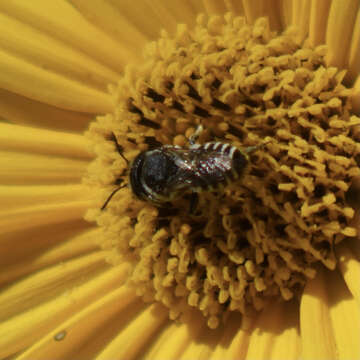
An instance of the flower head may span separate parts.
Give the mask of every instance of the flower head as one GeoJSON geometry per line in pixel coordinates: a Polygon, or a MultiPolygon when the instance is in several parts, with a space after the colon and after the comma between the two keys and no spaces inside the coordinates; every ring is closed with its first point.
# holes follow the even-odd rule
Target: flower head
{"type": "Polygon", "coordinates": [[[231,143],[239,148],[258,145],[265,139],[265,145],[258,151],[241,183],[237,182],[217,193],[200,193],[196,214],[189,214],[184,191],[183,198],[168,205],[171,209],[157,209],[134,199],[131,188],[125,187],[117,194],[106,212],[97,210],[89,218],[95,218],[104,231],[104,243],[112,242],[114,252],[122,259],[134,259],[134,268],[131,278],[139,294],[150,300],[160,301],[170,309],[170,318],[176,318],[191,307],[196,307],[206,316],[210,327],[217,327],[223,317],[234,311],[247,315],[254,310],[262,310],[267,301],[282,298],[286,300],[301,296],[306,281],[316,276],[315,264],[320,262],[332,271],[336,266],[335,247],[347,237],[356,237],[356,230],[350,223],[354,216],[354,209],[346,203],[346,193],[355,177],[360,175],[356,159],[359,153],[356,129],[360,123],[360,118],[351,114],[350,91],[341,82],[346,72],[325,65],[326,47],[298,44],[296,32],[289,30],[279,35],[270,31],[267,18],[259,18],[253,26],[247,25],[245,19],[227,14],[225,18],[200,16],[194,31],[180,25],[174,39],[164,33],[161,39],[147,47],[145,66],[128,68],[118,87],[112,90],[117,103],[115,113],[101,118],[90,127],[89,138],[93,140],[99,155],[90,170],[90,182],[97,181],[100,188],[108,181],[112,184],[124,180],[128,163],[114,153],[114,137],[122,149],[115,149],[130,159],[141,149],[147,149],[153,143],[186,146],[186,138],[198,123],[206,129],[207,137],[231,143]]]}
{"type": "Polygon", "coordinates": [[[1,356],[19,353],[18,358],[50,358],[55,352],[59,358],[195,358],[336,358],[358,357],[359,323],[351,320],[358,311],[357,192],[358,162],[359,95],[357,74],[358,36],[356,17],[359,7],[357,2],[302,5],[273,3],[259,8],[253,5],[204,1],[204,7],[197,2],[175,2],[171,7],[161,0],[147,8],[165,29],[157,41],[152,20],[121,3],[104,1],[97,9],[94,2],[73,1],[73,6],[61,1],[54,5],[67,21],[43,16],[40,5],[31,9],[15,2],[4,6],[4,28],[16,27],[20,34],[29,34],[30,47],[23,39],[4,48],[1,59],[17,76],[3,75],[4,117],[15,124],[0,124],[8,161],[4,169],[2,192],[6,198],[3,225],[5,262],[2,281],[5,286],[0,302],[2,316],[1,356]],[[219,191],[200,191],[196,208],[189,212],[192,191],[184,192],[165,208],[135,198],[131,186],[124,186],[100,209],[114,189],[127,182],[133,159],[142,151],[167,145],[188,149],[191,136],[199,124],[205,129],[197,141],[201,144],[215,140],[245,151],[254,145],[257,150],[248,154],[245,174],[219,191]],[[146,46],[144,61],[137,54],[148,38],[156,39],[146,46]],[[102,114],[91,122],[86,112],[102,114]],[[348,20],[340,33],[339,23],[346,16],[348,20]],[[134,36],[124,36],[124,25],[134,36]],[[79,129],[89,126],[84,138],[79,129]],[[22,246],[11,251],[15,240],[22,246]],[[323,21],[323,13],[329,14],[327,23],[323,21]],[[341,40],[345,51],[337,51],[341,40]],[[26,117],[19,109],[30,109],[26,117]],[[80,25],[75,32],[70,22],[80,25]],[[69,119],[62,123],[48,119],[69,119]],[[344,336],[346,327],[350,327],[349,336],[344,336]],[[108,84],[110,96],[104,91],[108,84]]]}

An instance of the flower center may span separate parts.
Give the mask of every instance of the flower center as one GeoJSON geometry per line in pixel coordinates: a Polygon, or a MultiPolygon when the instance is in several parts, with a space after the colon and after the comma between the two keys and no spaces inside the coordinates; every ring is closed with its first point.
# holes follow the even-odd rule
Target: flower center
{"type": "Polygon", "coordinates": [[[326,66],[324,58],[326,51],[324,45],[313,48],[296,42],[295,32],[288,30],[279,35],[271,32],[266,18],[258,19],[254,26],[246,25],[244,19],[227,14],[225,18],[211,17],[208,21],[201,15],[194,30],[180,25],[174,39],[163,33],[161,39],[147,46],[145,64],[141,67],[127,69],[117,88],[111,89],[117,104],[114,113],[99,118],[91,125],[88,135],[93,141],[98,156],[90,168],[86,181],[99,191],[103,202],[120,182],[127,183],[133,160],[140,152],[170,144],[189,149],[188,139],[200,123],[205,129],[198,142],[216,141],[229,144],[241,149],[267,142],[250,156],[247,169],[240,179],[215,192],[203,191],[199,193],[195,212],[188,211],[192,191],[185,192],[167,207],[156,207],[149,202],[136,199],[130,186],[126,186],[117,192],[104,210],[94,209],[86,217],[96,221],[103,230],[101,245],[110,251],[109,259],[114,264],[124,260],[133,262],[132,282],[141,296],[150,301],[160,301],[170,309],[170,317],[175,319],[192,307],[196,307],[204,314],[210,327],[215,328],[226,313],[236,310],[246,315],[263,308],[266,301],[276,298],[287,300],[299,296],[308,278],[315,277],[317,262],[333,270],[337,262],[334,249],[339,242],[356,235],[356,230],[350,225],[355,212],[344,199],[352,181],[360,172],[356,162],[360,149],[357,142],[360,119],[351,113],[348,97],[352,92],[341,84],[345,72],[326,66]],[[119,154],[118,150],[131,162],[129,166],[119,154]],[[112,133],[120,146],[116,149],[112,133]]]}

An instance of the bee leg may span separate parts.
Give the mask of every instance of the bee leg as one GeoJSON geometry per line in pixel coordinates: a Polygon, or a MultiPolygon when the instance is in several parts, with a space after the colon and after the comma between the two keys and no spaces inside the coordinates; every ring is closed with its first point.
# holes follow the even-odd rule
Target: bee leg
{"type": "Polygon", "coordinates": [[[196,143],[196,139],[197,140],[204,129],[202,125],[200,125],[202,124],[198,125],[194,133],[189,137],[189,141],[190,145],[194,145],[196,143]]]}
{"type": "Polygon", "coordinates": [[[248,154],[258,150],[262,148],[266,145],[272,141],[269,141],[271,140],[267,141],[261,144],[253,146],[250,146],[244,149],[243,151],[248,154]]]}
{"type": "Polygon", "coordinates": [[[195,215],[199,201],[199,198],[197,193],[196,192],[192,192],[190,196],[190,202],[189,211],[190,215],[195,215]]]}
{"type": "Polygon", "coordinates": [[[243,151],[248,154],[260,149],[263,145],[257,145],[255,146],[250,146],[244,149],[243,151]]]}

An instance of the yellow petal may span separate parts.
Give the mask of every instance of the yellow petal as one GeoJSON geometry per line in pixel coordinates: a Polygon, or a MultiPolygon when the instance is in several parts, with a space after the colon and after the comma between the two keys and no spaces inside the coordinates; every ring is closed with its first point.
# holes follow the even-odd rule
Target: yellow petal
{"type": "MultiPolygon", "coordinates": [[[[163,28],[168,31],[172,32],[176,31],[177,23],[178,25],[178,20],[176,17],[176,12],[175,14],[170,10],[174,2],[174,6],[177,4],[176,0],[171,2],[165,2],[161,0],[154,0],[150,1],[146,0],[139,0],[139,5],[141,4],[142,8],[144,9],[144,13],[149,14],[148,10],[154,14],[151,17],[153,22],[156,21],[157,23],[157,27],[161,29],[163,28]]],[[[177,14],[181,15],[181,11],[177,14]]],[[[182,9],[177,9],[180,11],[182,9]]]]}
{"type": "MultiPolygon", "coordinates": [[[[339,360],[360,359],[360,311],[359,302],[354,299],[345,285],[343,280],[337,272],[328,274],[327,290],[329,298],[330,308],[330,312],[329,312],[339,360]]],[[[359,287],[359,280],[356,285],[359,287]]]]}
{"type": "Polygon", "coordinates": [[[108,83],[114,82],[119,75],[115,72],[80,52],[73,49],[66,42],[65,44],[52,37],[37,30],[7,15],[0,13],[0,43],[2,48],[22,59],[32,64],[46,68],[49,71],[62,75],[73,80],[102,91],[106,90],[108,83]]]}
{"type": "Polygon", "coordinates": [[[234,13],[232,14],[240,15],[244,15],[244,9],[243,5],[241,1],[231,0],[224,0],[227,10],[228,11],[234,13]]]}
{"type": "Polygon", "coordinates": [[[0,185],[0,197],[2,200],[0,206],[0,214],[4,215],[13,209],[20,209],[25,207],[34,206],[45,204],[52,204],[68,202],[76,200],[89,200],[88,188],[81,184],[70,184],[66,185],[38,185],[26,186],[0,185]]]}
{"type": "Polygon", "coordinates": [[[354,85],[353,92],[351,99],[352,105],[355,113],[360,114],[360,76],[358,76],[356,81],[354,85]]]}
{"type": "Polygon", "coordinates": [[[249,0],[245,0],[242,2],[243,8],[243,12],[245,15],[246,19],[249,24],[254,24],[257,18],[265,16],[269,18],[270,26],[272,30],[280,30],[281,26],[281,20],[279,16],[280,11],[279,6],[279,1],[273,1],[271,2],[264,0],[253,1],[249,0]]]}
{"type": "Polygon", "coordinates": [[[265,1],[261,0],[256,2],[249,0],[245,0],[241,3],[243,3],[244,14],[245,14],[247,22],[252,25],[255,21],[259,16],[259,15],[264,13],[265,3],[265,1]]]}
{"type": "MultiPolygon", "coordinates": [[[[126,19],[130,19],[136,30],[140,32],[147,39],[155,39],[159,37],[160,32],[163,28],[170,32],[174,32],[176,30],[177,24],[184,23],[190,25],[191,27],[195,24],[196,16],[198,12],[193,9],[194,4],[181,0],[174,0],[170,1],[157,0],[153,1],[149,0],[137,0],[137,6],[132,6],[127,2],[123,1],[111,0],[111,5],[115,7],[118,12],[126,19]],[[141,7],[142,11],[138,10],[141,7]]],[[[76,3],[77,3],[77,0],[72,0],[76,3]]],[[[201,12],[205,12],[203,8],[201,12]]],[[[134,47],[135,43],[131,46],[134,47]]],[[[139,51],[138,47],[136,51],[139,51]]]]}
{"type": "Polygon", "coordinates": [[[190,0],[191,5],[194,10],[195,17],[198,14],[207,12],[206,11],[203,1],[196,1],[190,0]]]}
{"type": "Polygon", "coordinates": [[[134,54],[129,52],[121,43],[108,37],[101,29],[97,29],[94,25],[84,19],[84,18],[69,2],[61,0],[34,0],[30,2],[20,0],[0,1],[0,10],[23,23],[32,27],[77,49],[116,71],[120,72],[125,64],[132,60],[134,54]],[[76,24],[76,32],[73,25],[76,24]]]}
{"type": "Polygon", "coordinates": [[[0,73],[0,87],[12,92],[22,95],[26,97],[65,109],[83,112],[105,113],[111,111],[112,107],[112,103],[110,95],[81,83],[50,71],[43,68],[46,64],[34,65],[0,48],[0,67],[2,70],[0,73]]]}
{"type": "MultiPolygon", "coordinates": [[[[197,15],[192,6],[191,2],[180,0],[174,0],[170,2],[168,1],[158,0],[155,2],[151,0],[145,0],[145,2],[150,7],[154,6],[154,10],[159,16],[166,11],[171,14],[172,18],[176,19],[176,25],[180,23],[184,23],[190,26],[195,25],[196,15],[197,15]]],[[[125,5],[124,2],[119,2],[115,0],[117,5],[120,9],[124,9],[125,5]]],[[[128,10],[132,12],[136,12],[136,8],[127,6],[128,10]]],[[[141,28],[141,24],[137,27],[141,28]]]]}
{"type": "MultiPolygon", "coordinates": [[[[52,359],[91,358],[89,357],[80,357],[79,348],[89,343],[91,337],[99,338],[99,331],[105,324],[114,322],[114,317],[120,314],[124,317],[127,317],[125,312],[129,312],[129,304],[132,308],[135,303],[139,302],[139,298],[136,297],[134,290],[122,285],[120,288],[116,289],[85,308],[79,312],[75,312],[70,318],[53,329],[43,338],[32,346],[18,357],[17,360],[28,359],[46,360],[50,358],[52,359]]],[[[142,304],[143,308],[146,305],[142,304]]]]}
{"type": "Polygon", "coordinates": [[[347,79],[352,83],[358,78],[359,78],[360,60],[360,7],[359,7],[356,18],[351,41],[349,56],[349,63],[348,65],[349,71],[346,78],[347,79]]]}
{"type": "Polygon", "coordinates": [[[48,204],[25,207],[7,211],[5,210],[0,212],[0,234],[4,234],[15,231],[18,229],[29,229],[46,224],[56,224],[76,219],[83,218],[85,211],[89,208],[95,206],[94,201],[90,200],[77,200],[73,201],[70,201],[59,203],[48,204]]]}
{"type": "Polygon", "coordinates": [[[271,30],[281,31],[282,29],[281,19],[280,14],[280,7],[279,5],[280,1],[265,1],[265,6],[264,13],[260,15],[263,16],[268,16],[269,18],[270,26],[271,30]]]}
{"type": "MultiPolygon", "coordinates": [[[[128,267],[124,266],[112,267],[111,269],[89,281],[70,289],[54,299],[32,308],[25,312],[14,316],[10,319],[0,323],[0,356],[5,357],[21,350],[38,340],[61,323],[71,315],[80,310],[85,306],[100,298],[113,289],[119,286],[126,276],[128,267]]],[[[46,278],[46,271],[44,275],[46,278]]]]}
{"type": "Polygon", "coordinates": [[[320,1],[311,1],[310,17],[309,28],[309,43],[314,46],[325,43],[325,39],[327,24],[328,15],[330,8],[331,0],[324,0],[320,1]]]}
{"type": "Polygon", "coordinates": [[[321,268],[314,280],[309,280],[305,288],[301,299],[300,312],[300,324],[302,348],[302,352],[301,359],[307,360],[320,359],[337,359],[337,352],[333,330],[330,317],[329,304],[329,300],[326,291],[327,284],[325,281],[325,276],[321,268]]]}
{"type": "MultiPolygon", "coordinates": [[[[129,19],[133,19],[122,12],[118,11],[116,7],[107,1],[101,0],[94,0],[90,1],[84,0],[70,0],[71,4],[76,8],[87,18],[91,20],[91,22],[111,37],[120,43],[126,44],[126,47],[136,51],[142,49],[148,39],[147,34],[144,28],[138,28],[132,25],[132,20],[130,23],[129,19]]],[[[137,12],[149,17],[149,14],[145,12],[142,7],[141,11],[132,3],[126,3],[125,7],[131,7],[136,8],[137,12]]]]}
{"type": "Polygon", "coordinates": [[[197,359],[202,360],[209,359],[212,353],[214,347],[218,341],[220,335],[219,328],[211,331],[205,326],[201,328],[199,333],[188,346],[183,353],[179,358],[179,360],[197,359]]]}
{"type": "Polygon", "coordinates": [[[9,150],[14,150],[28,152],[33,152],[47,154],[51,154],[59,156],[67,156],[73,158],[81,158],[90,159],[94,156],[90,151],[90,142],[82,135],[73,134],[68,132],[52,131],[34,128],[3,123],[0,123],[0,149],[9,150]]]}
{"type": "Polygon", "coordinates": [[[326,36],[326,43],[328,46],[327,62],[329,65],[336,66],[343,69],[346,66],[348,59],[351,40],[357,13],[359,6],[359,0],[349,0],[345,1],[341,0],[333,0],[331,4],[328,20],[326,36]]]}
{"type": "Polygon", "coordinates": [[[280,17],[281,19],[282,29],[284,29],[291,25],[293,20],[292,18],[293,14],[292,8],[293,6],[293,2],[294,1],[290,0],[279,1],[280,17]]]}
{"type": "Polygon", "coordinates": [[[245,359],[251,335],[251,331],[246,330],[241,328],[242,320],[240,314],[232,314],[228,319],[224,327],[226,328],[222,332],[222,336],[214,351],[209,358],[212,360],[221,360],[225,359],[230,360],[245,359]]]}
{"type": "Polygon", "coordinates": [[[127,325],[137,317],[139,313],[150,305],[143,303],[140,298],[138,298],[124,309],[118,313],[101,327],[96,329],[92,336],[86,340],[80,349],[76,348],[70,349],[72,350],[69,354],[68,358],[73,359],[79,358],[82,359],[94,359],[97,354],[101,353],[112,340],[121,332],[125,329],[127,325]]]}
{"type": "Polygon", "coordinates": [[[348,288],[354,297],[358,302],[360,306],[360,263],[353,251],[351,251],[345,244],[341,244],[337,249],[337,256],[339,260],[339,267],[341,271],[348,288]]]}
{"type": "Polygon", "coordinates": [[[0,296],[0,320],[3,321],[28,310],[40,304],[60,295],[79,282],[84,282],[89,275],[94,276],[95,271],[104,270],[106,263],[105,259],[106,253],[103,251],[97,251],[97,252],[64,262],[60,262],[52,267],[44,269],[16,282],[3,290],[0,296]]]}
{"type": "Polygon", "coordinates": [[[145,358],[149,360],[166,359],[178,359],[184,351],[199,333],[200,330],[204,323],[203,319],[199,313],[194,311],[192,314],[190,322],[179,324],[173,323],[164,329],[160,335],[157,338],[151,349],[146,353],[145,358]]]}
{"type": "Polygon", "coordinates": [[[293,4],[292,9],[292,25],[296,25],[298,32],[298,41],[303,41],[307,36],[309,31],[310,13],[311,0],[293,0],[292,3],[293,4]]]}
{"type": "Polygon", "coordinates": [[[3,184],[15,185],[16,184],[41,184],[45,183],[49,184],[54,183],[78,183],[85,172],[89,163],[88,161],[67,159],[69,158],[54,157],[45,155],[38,155],[13,152],[0,151],[0,182],[3,184]]]}
{"type": "Polygon", "coordinates": [[[221,15],[225,13],[226,11],[225,5],[222,1],[214,0],[203,0],[204,6],[206,10],[206,12],[210,15],[221,15]]]}
{"type": "Polygon", "coordinates": [[[93,114],[82,113],[65,110],[36,101],[27,98],[7,91],[3,89],[0,89],[0,116],[4,119],[16,124],[43,127],[49,129],[56,129],[64,131],[83,131],[87,128],[90,121],[94,118],[93,114]]]}
{"type": "Polygon", "coordinates": [[[168,319],[168,313],[164,307],[158,303],[150,306],[142,312],[126,326],[96,358],[96,360],[121,359],[125,359],[130,360],[139,358],[137,356],[142,353],[148,344],[157,334],[160,328],[168,319]]]}
{"type": "Polygon", "coordinates": [[[255,330],[251,333],[248,352],[245,359],[269,360],[272,359],[295,359],[299,358],[300,350],[300,339],[298,325],[298,306],[295,302],[289,303],[272,303],[263,310],[258,319],[255,330]]]}
{"type": "Polygon", "coordinates": [[[3,259],[0,269],[0,284],[8,283],[22,276],[33,273],[38,270],[91,252],[98,249],[99,246],[97,240],[101,231],[97,228],[88,230],[90,225],[86,223],[87,227],[80,221],[73,221],[57,225],[51,225],[24,232],[20,231],[2,236],[0,244],[0,253],[7,254],[6,259],[3,259]],[[16,243],[16,248],[13,244],[16,243]]]}

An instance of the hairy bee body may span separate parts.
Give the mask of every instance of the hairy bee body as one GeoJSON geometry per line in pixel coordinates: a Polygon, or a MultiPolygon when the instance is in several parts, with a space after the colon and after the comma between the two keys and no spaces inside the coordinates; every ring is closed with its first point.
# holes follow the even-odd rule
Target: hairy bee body
{"type": "Polygon", "coordinates": [[[215,191],[237,180],[243,173],[248,163],[248,156],[238,148],[229,144],[220,142],[209,142],[202,145],[193,143],[187,148],[176,146],[166,145],[149,151],[145,151],[139,154],[133,162],[130,171],[130,182],[133,193],[140,199],[160,205],[176,198],[187,192],[215,191]]]}

